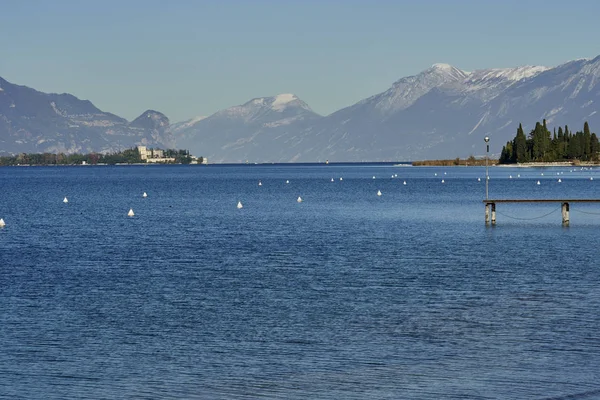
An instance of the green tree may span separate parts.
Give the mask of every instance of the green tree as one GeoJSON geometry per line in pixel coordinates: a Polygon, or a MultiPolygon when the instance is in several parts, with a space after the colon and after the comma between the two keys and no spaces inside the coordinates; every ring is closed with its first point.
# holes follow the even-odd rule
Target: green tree
{"type": "Polygon", "coordinates": [[[591,155],[590,159],[593,161],[598,161],[598,153],[600,150],[600,143],[599,143],[597,135],[593,132],[590,137],[590,151],[591,155]]]}
{"type": "Polygon", "coordinates": [[[535,127],[530,133],[530,137],[532,140],[533,145],[532,152],[532,157],[533,161],[538,161],[542,160],[543,155],[544,151],[543,138],[543,129],[542,125],[537,121],[535,127]]]}
{"type": "Polygon", "coordinates": [[[501,164],[506,164],[514,162],[513,145],[511,141],[507,142],[505,146],[503,146],[499,160],[500,165],[501,164]]]}
{"type": "Polygon", "coordinates": [[[527,139],[525,135],[521,124],[519,124],[516,137],[515,136],[513,147],[515,155],[515,161],[521,163],[529,161],[528,157],[527,144],[527,139]]]}
{"type": "Polygon", "coordinates": [[[580,159],[582,154],[580,140],[580,136],[582,135],[575,134],[575,135],[571,137],[568,143],[567,152],[568,158],[571,159],[580,159]]]}
{"type": "Polygon", "coordinates": [[[582,147],[583,159],[587,160],[591,159],[591,135],[589,127],[587,120],[584,124],[584,127],[582,141],[582,147]]]}

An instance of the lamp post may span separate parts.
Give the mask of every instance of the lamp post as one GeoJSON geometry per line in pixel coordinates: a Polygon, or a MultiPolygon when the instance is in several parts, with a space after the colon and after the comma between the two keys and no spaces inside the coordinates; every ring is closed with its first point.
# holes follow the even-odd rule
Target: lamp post
{"type": "Polygon", "coordinates": [[[484,140],[486,144],[486,180],[485,182],[486,200],[488,200],[488,183],[489,179],[488,170],[489,147],[489,141],[490,139],[487,135],[484,139],[484,140]]]}

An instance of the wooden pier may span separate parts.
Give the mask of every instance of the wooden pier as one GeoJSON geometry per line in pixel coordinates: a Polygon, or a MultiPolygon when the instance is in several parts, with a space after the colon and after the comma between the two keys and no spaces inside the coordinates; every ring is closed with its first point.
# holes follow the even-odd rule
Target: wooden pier
{"type": "Polygon", "coordinates": [[[570,203],[600,203],[600,199],[494,199],[496,200],[487,199],[482,201],[485,205],[485,222],[487,226],[488,224],[496,225],[496,203],[561,203],[562,219],[562,223],[565,227],[569,225],[569,219],[570,203]]]}

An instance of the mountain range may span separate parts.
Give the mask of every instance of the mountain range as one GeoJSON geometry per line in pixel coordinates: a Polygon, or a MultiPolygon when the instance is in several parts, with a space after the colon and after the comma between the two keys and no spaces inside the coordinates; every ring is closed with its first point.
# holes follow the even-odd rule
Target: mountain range
{"type": "Polygon", "coordinates": [[[213,161],[252,162],[262,161],[277,162],[326,161],[393,161],[463,157],[484,155],[483,137],[491,136],[491,151],[497,154],[505,143],[513,138],[520,123],[528,127],[545,118],[549,126],[566,124],[579,130],[587,120],[593,128],[600,125],[600,117],[597,112],[600,102],[600,56],[593,59],[580,59],[552,68],[537,66],[479,70],[467,72],[447,64],[436,64],[416,75],[400,79],[387,90],[326,116],[318,116],[296,96],[288,95],[254,99],[240,106],[233,107],[174,130],[176,141],[193,152],[200,150],[213,161]]]}
{"type": "Polygon", "coordinates": [[[0,79],[0,151],[10,152],[33,151],[111,151],[136,144],[184,148],[213,162],[298,162],[337,161],[401,161],[421,159],[465,157],[484,155],[483,137],[490,136],[492,153],[499,153],[503,145],[514,137],[518,125],[522,122],[526,131],[545,118],[549,126],[568,125],[577,131],[587,120],[592,129],[600,125],[600,56],[593,59],[579,59],[554,67],[531,66],[477,70],[468,72],[447,64],[436,64],[416,75],[399,79],[387,90],[326,116],[318,115],[303,101],[293,94],[257,98],[206,117],[198,117],[170,125],[164,114],[149,110],[132,122],[99,110],[88,101],[79,100],[68,94],[46,94],[21,86],[17,86],[0,79]]]}
{"type": "Polygon", "coordinates": [[[69,94],[46,94],[24,86],[15,85],[0,78],[0,154],[14,154],[22,152],[79,153],[119,151],[140,144],[152,146],[173,147],[174,143],[168,118],[160,112],[148,110],[131,122],[113,114],[101,111],[89,101],[79,99],[69,94]]]}

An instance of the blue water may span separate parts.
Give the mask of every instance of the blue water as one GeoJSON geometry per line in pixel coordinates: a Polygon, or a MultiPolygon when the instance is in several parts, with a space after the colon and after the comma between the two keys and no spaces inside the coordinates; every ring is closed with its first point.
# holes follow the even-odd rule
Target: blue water
{"type": "MultiPolygon", "coordinates": [[[[8,399],[467,399],[600,399],[600,204],[571,204],[571,226],[561,227],[560,204],[498,204],[497,227],[484,226],[484,168],[400,167],[382,165],[212,166],[30,167],[0,168],[0,216],[7,224],[0,231],[0,397],[8,399]],[[126,217],[131,207],[136,216],[126,217]]],[[[600,198],[600,169],[544,168],[490,168],[490,198],[600,198]]]]}

